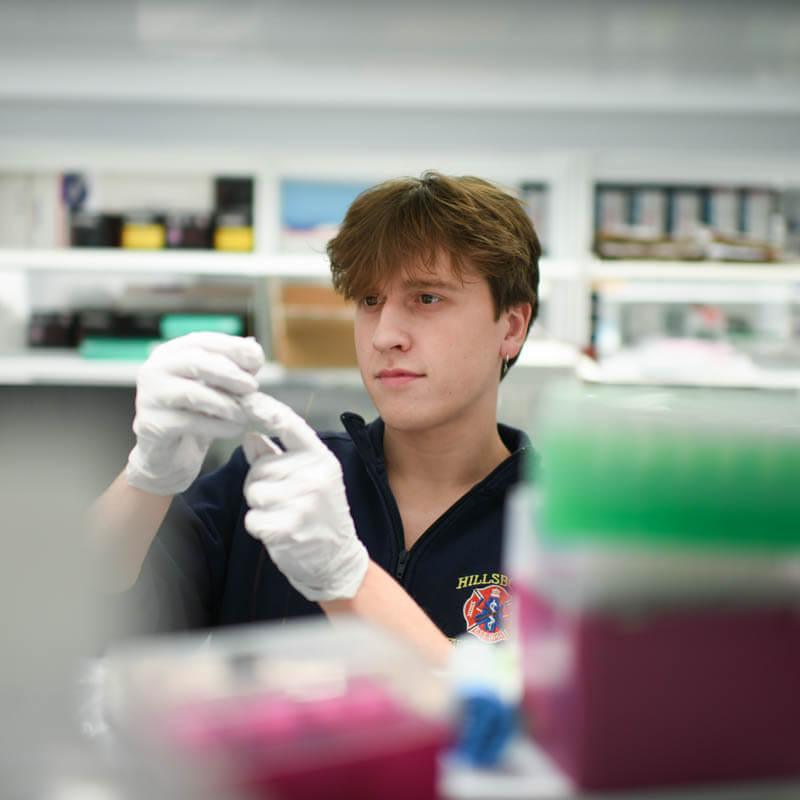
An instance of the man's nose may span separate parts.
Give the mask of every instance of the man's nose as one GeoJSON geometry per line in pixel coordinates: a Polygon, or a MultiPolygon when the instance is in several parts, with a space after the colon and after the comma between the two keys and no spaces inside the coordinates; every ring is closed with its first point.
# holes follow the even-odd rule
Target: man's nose
{"type": "Polygon", "coordinates": [[[373,334],[373,345],[379,352],[387,351],[395,348],[404,351],[409,348],[411,341],[410,331],[407,316],[402,307],[389,301],[385,301],[379,312],[379,318],[373,334]]]}

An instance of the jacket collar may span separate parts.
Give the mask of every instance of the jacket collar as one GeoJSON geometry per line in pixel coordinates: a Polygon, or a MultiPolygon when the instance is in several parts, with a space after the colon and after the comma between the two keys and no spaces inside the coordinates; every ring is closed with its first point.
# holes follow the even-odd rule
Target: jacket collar
{"type": "MultiPolygon", "coordinates": [[[[360,415],[350,412],[344,412],[340,417],[342,424],[350,436],[361,458],[369,465],[385,474],[385,465],[383,443],[385,425],[380,416],[367,424],[360,415]]],[[[531,449],[531,441],[525,432],[498,422],[498,431],[502,440],[511,453],[510,460],[516,462],[520,460],[525,452],[531,449]]]]}

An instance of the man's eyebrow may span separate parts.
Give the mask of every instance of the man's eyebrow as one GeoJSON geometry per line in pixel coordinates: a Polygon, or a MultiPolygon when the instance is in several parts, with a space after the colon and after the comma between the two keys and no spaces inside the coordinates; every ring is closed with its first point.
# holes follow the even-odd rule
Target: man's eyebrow
{"type": "Polygon", "coordinates": [[[405,282],[405,287],[412,289],[437,289],[456,290],[463,288],[463,284],[453,281],[439,280],[414,279],[405,282]]]}

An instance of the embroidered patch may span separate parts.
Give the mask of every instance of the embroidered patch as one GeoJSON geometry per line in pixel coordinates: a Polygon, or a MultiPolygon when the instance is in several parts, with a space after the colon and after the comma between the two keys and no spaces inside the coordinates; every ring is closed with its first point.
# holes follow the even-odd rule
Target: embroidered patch
{"type": "Polygon", "coordinates": [[[496,642],[505,640],[509,636],[508,625],[510,621],[511,605],[511,595],[504,587],[497,585],[491,585],[480,588],[475,588],[465,603],[463,609],[463,613],[466,623],[466,630],[481,640],[489,642],[496,642]]]}

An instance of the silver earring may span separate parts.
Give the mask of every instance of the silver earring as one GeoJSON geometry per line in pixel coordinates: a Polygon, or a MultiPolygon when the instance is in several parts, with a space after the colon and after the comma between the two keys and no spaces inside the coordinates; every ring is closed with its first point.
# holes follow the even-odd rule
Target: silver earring
{"type": "Polygon", "coordinates": [[[509,357],[507,354],[503,359],[501,371],[501,377],[505,377],[505,376],[509,370],[509,357]]]}

